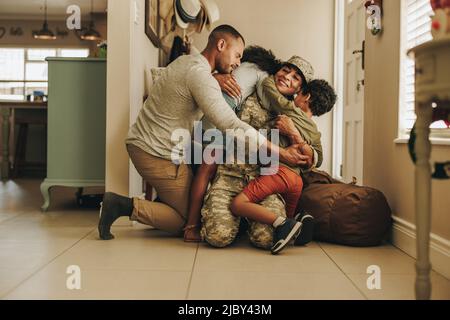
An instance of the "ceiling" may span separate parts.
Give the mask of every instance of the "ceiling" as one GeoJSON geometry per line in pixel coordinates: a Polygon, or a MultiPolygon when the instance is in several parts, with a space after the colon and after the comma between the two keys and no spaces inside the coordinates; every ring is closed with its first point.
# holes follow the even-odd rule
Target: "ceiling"
{"type": "MultiPolygon", "coordinates": [[[[41,16],[44,14],[44,6],[45,0],[0,0],[0,16],[15,18],[26,16],[26,17],[41,16]]],[[[67,16],[66,10],[69,5],[77,5],[80,7],[82,16],[90,13],[91,7],[91,0],[47,0],[48,16],[67,16]]],[[[107,0],[93,0],[94,12],[103,13],[106,11],[107,5],[107,0]]]]}

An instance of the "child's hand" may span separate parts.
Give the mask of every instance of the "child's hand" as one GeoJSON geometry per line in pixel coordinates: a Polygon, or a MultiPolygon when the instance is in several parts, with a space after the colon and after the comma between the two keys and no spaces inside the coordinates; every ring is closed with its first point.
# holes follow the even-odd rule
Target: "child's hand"
{"type": "Polygon", "coordinates": [[[285,115],[281,115],[277,117],[275,125],[275,128],[279,130],[281,134],[289,137],[298,134],[298,132],[292,119],[285,115]]]}
{"type": "Polygon", "coordinates": [[[233,75],[229,74],[215,74],[213,75],[218,82],[220,87],[221,87],[222,91],[229,95],[230,97],[239,98],[241,97],[241,89],[239,85],[233,75]]]}
{"type": "Polygon", "coordinates": [[[184,235],[184,240],[185,242],[194,243],[198,243],[203,241],[202,237],[200,233],[200,229],[202,229],[198,226],[190,226],[192,227],[185,228],[184,235]]]}
{"type": "Polygon", "coordinates": [[[300,150],[302,154],[308,157],[308,159],[306,159],[306,163],[302,166],[305,168],[311,168],[313,164],[314,158],[314,152],[312,148],[307,144],[306,143],[301,145],[300,150]]]}

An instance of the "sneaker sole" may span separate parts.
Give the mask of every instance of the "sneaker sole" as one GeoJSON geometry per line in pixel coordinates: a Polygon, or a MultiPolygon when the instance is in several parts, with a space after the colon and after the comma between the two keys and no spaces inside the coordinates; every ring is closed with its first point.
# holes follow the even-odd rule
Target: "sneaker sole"
{"type": "Polygon", "coordinates": [[[281,250],[283,250],[288,243],[297,235],[300,230],[301,226],[302,227],[301,223],[297,222],[288,235],[285,239],[279,241],[272,247],[271,252],[274,255],[278,254],[281,250]]]}
{"type": "Polygon", "coordinates": [[[101,219],[102,215],[103,202],[104,201],[100,202],[99,217],[99,221],[101,219]]]}
{"type": "Polygon", "coordinates": [[[296,238],[295,243],[296,246],[303,246],[309,243],[313,240],[314,230],[314,219],[311,215],[307,215],[302,218],[302,229],[298,237],[296,238]]]}

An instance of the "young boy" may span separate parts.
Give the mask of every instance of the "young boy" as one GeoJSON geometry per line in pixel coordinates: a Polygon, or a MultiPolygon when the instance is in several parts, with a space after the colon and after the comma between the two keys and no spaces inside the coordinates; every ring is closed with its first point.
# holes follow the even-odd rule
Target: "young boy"
{"type": "MultiPolygon", "coordinates": [[[[251,181],[243,191],[232,202],[231,209],[234,215],[247,218],[253,221],[274,226],[274,244],[271,250],[272,254],[277,254],[293,239],[302,231],[302,239],[295,244],[303,244],[312,240],[312,216],[304,216],[301,222],[294,218],[296,207],[301,195],[303,184],[301,176],[301,167],[290,167],[281,163],[278,172],[273,175],[259,177],[251,181]],[[268,196],[277,193],[283,196],[286,203],[286,210],[287,218],[280,217],[258,204],[268,196]],[[304,234],[301,228],[304,223],[303,228],[308,227],[304,234]]],[[[313,115],[319,116],[330,111],[334,105],[336,100],[335,92],[329,84],[322,80],[313,80],[305,87],[298,86],[298,78],[302,76],[301,67],[305,60],[293,56],[288,62],[275,76],[266,78],[258,88],[258,94],[264,107],[279,114],[287,116],[293,121],[302,138],[301,141],[295,141],[296,144],[308,144],[318,151],[318,163],[322,161],[320,134],[315,124],[311,119],[313,115]],[[298,94],[295,102],[289,99],[293,94],[298,94]]],[[[309,147],[304,151],[307,155],[313,153],[309,147]]],[[[280,139],[281,145],[284,140],[280,139]]]]}

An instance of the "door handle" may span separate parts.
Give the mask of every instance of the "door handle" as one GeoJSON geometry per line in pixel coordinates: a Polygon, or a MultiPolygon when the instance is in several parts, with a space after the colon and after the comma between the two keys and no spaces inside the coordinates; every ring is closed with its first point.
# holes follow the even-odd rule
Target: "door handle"
{"type": "Polygon", "coordinates": [[[362,89],[360,88],[365,85],[365,80],[363,79],[359,81],[357,81],[357,88],[356,88],[358,92],[362,89]]]}
{"type": "Polygon", "coordinates": [[[362,70],[366,69],[365,68],[365,39],[362,43],[362,49],[360,50],[355,50],[351,53],[354,54],[362,54],[362,70]]]}

